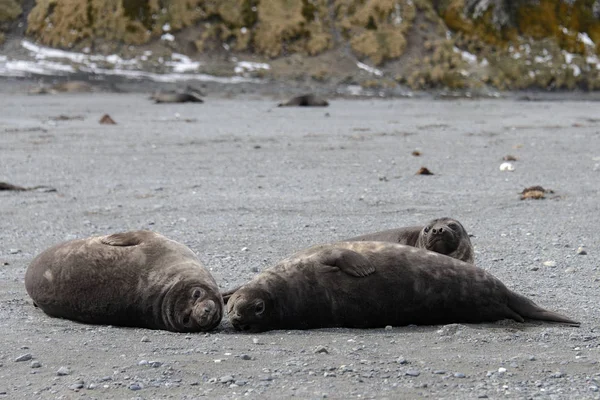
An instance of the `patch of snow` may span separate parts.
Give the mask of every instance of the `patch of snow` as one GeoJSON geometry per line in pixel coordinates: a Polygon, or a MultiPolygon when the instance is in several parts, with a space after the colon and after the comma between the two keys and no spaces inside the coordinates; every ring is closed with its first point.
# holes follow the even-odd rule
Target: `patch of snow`
{"type": "Polygon", "coordinates": [[[562,53],[565,59],[565,61],[567,64],[571,64],[572,61],[575,56],[575,55],[564,50],[563,49],[562,53]]]}
{"type": "Polygon", "coordinates": [[[33,75],[65,75],[79,71],[92,74],[121,76],[132,79],[147,79],[159,82],[173,82],[191,80],[207,81],[232,84],[244,82],[260,83],[260,80],[238,77],[218,77],[205,74],[189,73],[189,71],[197,71],[201,64],[182,54],[173,53],[170,61],[165,62],[165,65],[171,68],[171,73],[163,74],[143,71],[139,70],[140,66],[140,60],[146,59],[153,53],[146,50],[140,58],[124,60],[117,55],[102,56],[104,55],[85,54],[43,47],[24,40],[21,43],[22,47],[29,51],[32,60],[9,59],[6,55],[0,55],[0,76],[8,76],[23,77],[33,75]]]}
{"type": "Polygon", "coordinates": [[[357,62],[357,67],[370,73],[377,76],[383,76],[383,72],[380,70],[369,66],[363,63],[359,62],[357,62]]]}
{"type": "Polygon", "coordinates": [[[588,46],[595,46],[595,44],[588,35],[587,33],[583,32],[582,32],[578,34],[578,39],[583,43],[588,46]]]}
{"type": "Polygon", "coordinates": [[[467,51],[460,50],[460,49],[455,46],[452,50],[456,53],[460,53],[463,60],[470,64],[476,64],[477,62],[477,56],[467,51]]]}
{"type": "Polygon", "coordinates": [[[241,74],[255,71],[260,70],[270,70],[270,65],[266,63],[261,63],[245,61],[238,61],[233,71],[237,74],[241,74]]]}
{"type": "Polygon", "coordinates": [[[246,34],[248,30],[247,29],[246,27],[242,27],[241,29],[240,27],[240,31],[242,34],[246,34]]]}
{"type": "Polygon", "coordinates": [[[528,73],[529,77],[533,79],[534,77],[535,79],[536,74],[535,72],[530,70],[528,73]]]}
{"type": "Polygon", "coordinates": [[[574,77],[577,77],[581,75],[581,69],[575,64],[570,65],[570,66],[573,71],[573,73],[574,77]]]}
{"type": "Polygon", "coordinates": [[[548,63],[548,62],[552,61],[552,56],[550,55],[546,55],[548,56],[535,56],[534,58],[534,62],[542,64],[548,63]]]}
{"type": "Polygon", "coordinates": [[[171,41],[171,42],[175,40],[175,38],[172,34],[168,33],[166,33],[161,36],[161,40],[167,41],[171,41]]]}
{"type": "Polygon", "coordinates": [[[162,30],[165,32],[170,32],[171,28],[170,24],[168,23],[166,23],[162,26],[162,30]]]}
{"type": "Polygon", "coordinates": [[[398,3],[395,4],[394,19],[394,25],[398,26],[399,25],[401,24],[403,19],[402,18],[400,4],[398,3]]]}
{"type": "Polygon", "coordinates": [[[489,64],[488,60],[484,58],[481,62],[480,65],[484,67],[487,67],[489,64]]]}

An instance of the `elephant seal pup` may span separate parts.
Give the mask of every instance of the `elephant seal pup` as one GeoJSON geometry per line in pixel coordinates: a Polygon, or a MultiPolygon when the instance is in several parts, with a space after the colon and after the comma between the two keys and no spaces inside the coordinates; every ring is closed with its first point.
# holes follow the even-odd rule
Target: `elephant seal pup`
{"type": "Polygon", "coordinates": [[[363,235],[346,240],[349,241],[382,241],[403,244],[436,252],[442,254],[473,264],[474,262],[474,251],[468,233],[460,222],[451,218],[445,217],[429,221],[425,226],[416,226],[394,229],[363,235]]]}
{"type": "Polygon", "coordinates": [[[193,102],[202,103],[204,102],[199,93],[194,91],[187,90],[183,92],[162,92],[160,91],[153,94],[150,98],[152,100],[156,103],[178,103],[193,102]]]}
{"type": "Polygon", "coordinates": [[[382,242],[342,242],[333,244],[316,246],[296,254],[261,273],[234,293],[228,303],[229,319],[236,330],[255,332],[276,329],[304,329],[333,327],[370,328],[391,326],[486,322],[509,318],[519,322],[529,319],[558,322],[575,325],[579,323],[557,313],[545,310],[527,298],[507,289],[504,284],[483,269],[437,253],[404,245],[382,242]]]}
{"type": "MultiPolygon", "coordinates": [[[[351,238],[344,241],[379,241],[396,243],[424,249],[437,252],[471,264],[474,264],[474,251],[470,240],[468,234],[462,224],[457,220],[446,217],[432,220],[424,226],[415,226],[392,229],[351,238]]],[[[238,290],[241,286],[225,291],[221,293],[226,305],[234,292],[238,290]]]]}
{"type": "Polygon", "coordinates": [[[298,96],[291,99],[286,102],[278,104],[278,107],[298,106],[309,107],[324,107],[330,104],[324,99],[313,94],[307,94],[305,95],[298,96]]]}
{"type": "Polygon", "coordinates": [[[47,249],[35,258],[26,271],[25,280],[26,289],[36,305],[48,315],[93,324],[106,324],[168,330],[178,332],[208,331],[216,327],[221,321],[224,306],[215,281],[190,249],[183,245],[151,231],[133,231],[105,236],[69,241],[47,249]]]}

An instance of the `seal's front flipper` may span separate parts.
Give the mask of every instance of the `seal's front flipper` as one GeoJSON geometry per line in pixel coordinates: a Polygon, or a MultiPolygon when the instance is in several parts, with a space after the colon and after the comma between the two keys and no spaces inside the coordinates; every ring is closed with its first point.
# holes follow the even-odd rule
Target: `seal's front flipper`
{"type": "Polygon", "coordinates": [[[133,231],[131,232],[126,232],[118,233],[103,237],[100,239],[101,243],[112,246],[123,246],[121,247],[133,246],[141,244],[150,234],[154,234],[150,231],[133,231]]]}
{"type": "Polygon", "coordinates": [[[225,304],[227,304],[232,295],[243,286],[239,286],[232,289],[221,292],[221,295],[225,304]]]}
{"type": "Polygon", "coordinates": [[[348,249],[341,249],[337,248],[326,252],[323,256],[322,262],[323,264],[339,268],[344,273],[357,277],[365,277],[375,272],[375,268],[367,258],[361,254],[348,249]]]}

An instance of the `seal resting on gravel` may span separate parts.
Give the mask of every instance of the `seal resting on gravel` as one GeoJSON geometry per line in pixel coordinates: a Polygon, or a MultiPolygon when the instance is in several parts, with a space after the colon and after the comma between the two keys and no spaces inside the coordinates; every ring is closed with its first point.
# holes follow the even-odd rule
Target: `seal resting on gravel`
{"type": "Polygon", "coordinates": [[[298,106],[309,107],[324,107],[330,104],[324,99],[314,94],[306,94],[304,95],[298,96],[291,99],[286,102],[278,104],[278,107],[298,106]]]}
{"type": "Polygon", "coordinates": [[[472,323],[510,319],[520,322],[528,319],[558,322],[575,325],[580,323],[557,313],[543,309],[527,298],[506,288],[502,282],[481,268],[434,252],[404,245],[382,242],[342,242],[316,246],[300,252],[264,271],[234,293],[228,303],[229,319],[236,330],[257,332],[274,329],[304,329],[333,327],[370,328],[416,324],[420,325],[458,323],[472,323]]]}
{"type": "Polygon", "coordinates": [[[211,330],[219,324],[222,318],[224,306],[215,280],[188,247],[151,231],[132,231],[104,236],[68,241],[49,248],[37,256],[28,267],[25,277],[25,286],[35,305],[51,316],[94,324],[106,324],[168,330],[178,332],[194,332],[211,330]]]}
{"type": "MultiPolygon", "coordinates": [[[[462,224],[454,219],[445,217],[429,221],[425,226],[415,226],[392,229],[345,239],[345,241],[378,241],[389,242],[407,245],[432,251],[449,256],[468,263],[474,264],[474,251],[468,234],[462,224]]],[[[225,291],[221,293],[225,303],[227,303],[231,297],[241,286],[225,291]]]]}
{"type": "Polygon", "coordinates": [[[155,101],[155,103],[180,103],[191,102],[202,103],[204,102],[202,98],[200,93],[192,90],[187,90],[180,92],[164,92],[160,91],[155,93],[150,96],[150,99],[155,101]]]}
{"type": "Polygon", "coordinates": [[[468,234],[463,225],[457,220],[447,217],[430,220],[425,226],[416,226],[394,229],[363,235],[346,240],[349,241],[382,241],[403,244],[432,251],[449,256],[468,263],[474,264],[474,251],[468,234]]]}

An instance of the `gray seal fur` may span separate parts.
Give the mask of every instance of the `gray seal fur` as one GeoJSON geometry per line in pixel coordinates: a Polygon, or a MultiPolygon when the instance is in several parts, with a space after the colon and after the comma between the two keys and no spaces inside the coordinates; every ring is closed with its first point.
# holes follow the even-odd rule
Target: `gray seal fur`
{"type": "Polygon", "coordinates": [[[474,262],[474,251],[468,234],[464,227],[458,220],[446,217],[431,220],[424,226],[416,226],[394,229],[363,235],[346,240],[349,241],[382,241],[403,244],[428,250],[433,251],[473,264],[474,262]]]}
{"type": "Polygon", "coordinates": [[[510,290],[499,280],[481,268],[434,252],[404,245],[382,242],[342,242],[333,244],[316,246],[296,254],[261,273],[234,293],[227,304],[229,319],[236,330],[257,332],[274,329],[304,329],[333,327],[370,328],[391,326],[489,322],[508,318],[522,323],[526,319],[559,322],[578,326],[578,322],[557,313],[543,309],[527,298],[510,290]]]}
{"type": "Polygon", "coordinates": [[[185,332],[209,331],[221,322],[224,306],[215,280],[190,249],[184,245],[151,231],[133,231],[105,236],[74,240],[62,243],[45,250],[34,259],[26,271],[25,280],[26,289],[36,305],[48,315],[93,324],[106,324],[185,332]]]}

